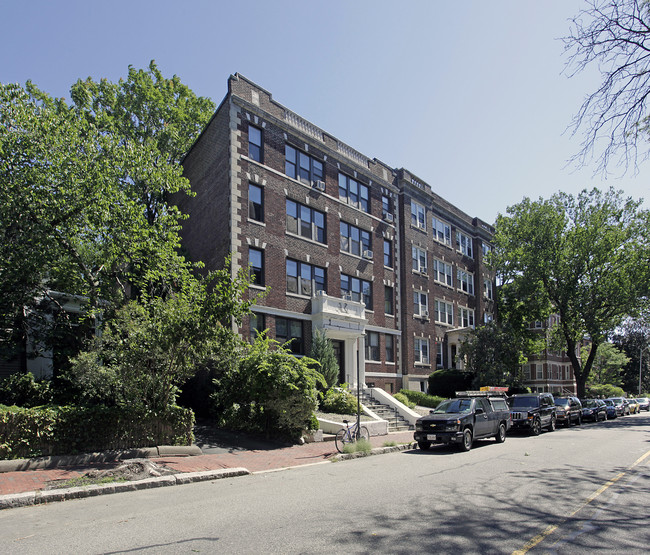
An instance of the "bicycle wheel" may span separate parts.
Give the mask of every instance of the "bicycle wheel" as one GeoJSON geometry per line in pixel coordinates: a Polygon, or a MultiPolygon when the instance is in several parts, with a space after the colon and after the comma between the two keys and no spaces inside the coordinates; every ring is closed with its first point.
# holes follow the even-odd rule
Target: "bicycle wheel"
{"type": "Polygon", "coordinates": [[[370,436],[369,431],[366,426],[361,426],[357,431],[355,435],[356,435],[356,441],[363,440],[369,441],[370,436]]]}
{"type": "Polygon", "coordinates": [[[338,452],[343,454],[344,446],[352,441],[348,432],[345,428],[341,428],[337,433],[335,437],[335,444],[338,452]]]}

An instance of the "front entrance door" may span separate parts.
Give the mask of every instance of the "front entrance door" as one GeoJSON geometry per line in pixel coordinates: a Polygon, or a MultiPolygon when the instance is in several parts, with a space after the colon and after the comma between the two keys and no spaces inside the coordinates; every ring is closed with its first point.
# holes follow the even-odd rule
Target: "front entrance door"
{"type": "Polygon", "coordinates": [[[345,356],[344,342],[337,340],[331,340],[336,358],[339,366],[339,384],[345,382],[345,356]]]}

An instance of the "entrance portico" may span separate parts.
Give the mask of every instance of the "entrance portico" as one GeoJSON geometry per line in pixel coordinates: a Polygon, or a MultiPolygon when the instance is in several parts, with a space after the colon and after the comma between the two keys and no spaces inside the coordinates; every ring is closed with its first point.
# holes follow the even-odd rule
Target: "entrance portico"
{"type": "Polygon", "coordinates": [[[323,330],[328,338],[339,343],[343,374],[342,379],[352,387],[357,388],[357,374],[362,388],[365,384],[365,327],[367,323],[365,316],[365,305],[361,302],[327,296],[323,291],[317,291],[316,296],[312,298],[312,318],[313,328],[323,330]]]}

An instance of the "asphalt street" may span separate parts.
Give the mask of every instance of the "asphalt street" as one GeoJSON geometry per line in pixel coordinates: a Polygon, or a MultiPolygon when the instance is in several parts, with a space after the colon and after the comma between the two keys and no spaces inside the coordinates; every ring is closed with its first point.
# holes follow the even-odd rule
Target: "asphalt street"
{"type": "Polygon", "coordinates": [[[114,553],[137,552],[160,553],[486,553],[591,553],[595,551],[635,554],[647,552],[650,487],[650,415],[645,413],[603,423],[562,429],[536,437],[511,436],[500,446],[492,440],[479,441],[468,454],[436,446],[429,451],[413,450],[353,460],[250,475],[244,477],[14,509],[0,513],[0,540],[4,553],[114,553]]]}

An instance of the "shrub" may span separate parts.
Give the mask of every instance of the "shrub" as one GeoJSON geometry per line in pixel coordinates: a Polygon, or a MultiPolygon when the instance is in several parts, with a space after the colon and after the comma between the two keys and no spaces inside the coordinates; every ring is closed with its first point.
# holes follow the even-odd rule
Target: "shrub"
{"type": "Polygon", "coordinates": [[[416,405],[416,403],[409,400],[409,398],[401,392],[396,393],[392,396],[398,401],[410,408],[414,408],[416,405]]]}
{"type": "Polygon", "coordinates": [[[49,380],[35,380],[33,374],[29,373],[22,373],[9,376],[0,381],[0,404],[9,406],[14,405],[21,407],[34,407],[49,404],[52,400],[53,395],[49,380]]]}
{"type": "Polygon", "coordinates": [[[593,385],[588,387],[587,391],[588,397],[603,397],[607,398],[612,397],[621,397],[625,396],[624,390],[620,387],[609,384],[600,384],[598,385],[593,385]]]}
{"type": "Polygon", "coordinates": [[[94,452],[99,451],[148,447],[168,444],[177,445],[190,445],[193,440],[193,429],[194,419],[192,411],[179,407],[170,407],[163,413],[145,412],[126,407],[46,406],[26,409],[13,407],[7,410],[0,410],[0,459],[11,459],[94,452]]]}
{"type": "Polygon", "coordinates": [[[339,376],[339,367],[331,341],[322,330],[316,330],[313,336],[311,352],[311,358],[319,362],[320,366],[318,369],[322,375],[328,387],[332,387],[338,382],[339,376]]]}
{"type": "Polygon", "coordinates": [[[345,415],[354,414],[357,412],[358,406],[356,397],[342,387],[343,388],[331,388],[323,394],[320,404],[320,409],[325,412],[345,415]]]}
{"type": "Polygon", "coordinates": [[[402,394],[407,398],[416,405],[432,408],[436,408],[440,402],[441,402],[446,398],[426,394],[422,392],[418,391],[414,391],[403,389],[396,395],[402,394]]]}

